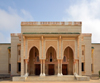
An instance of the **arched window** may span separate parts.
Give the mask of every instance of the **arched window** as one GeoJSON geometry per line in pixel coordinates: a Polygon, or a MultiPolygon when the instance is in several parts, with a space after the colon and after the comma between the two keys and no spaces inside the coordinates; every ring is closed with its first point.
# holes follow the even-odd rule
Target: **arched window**
{"type": "Polygon", "coordinates": [[[35,56],[36,58],[37,54],[35,51],[35,56]]]}
{"type": "Polygon", "coordinates": [[[50,53],[50,62],[52,62],[52,53],[50,53]]]}
{"type": "Polygon", "coordinates": [[[39,62],[39,56],[37,56],[37,62],[39,62]]]}
{"type": "Polygon", "coordinates": [[[66,57],[64,55],[63,62],[66,62],[66,57]]]}

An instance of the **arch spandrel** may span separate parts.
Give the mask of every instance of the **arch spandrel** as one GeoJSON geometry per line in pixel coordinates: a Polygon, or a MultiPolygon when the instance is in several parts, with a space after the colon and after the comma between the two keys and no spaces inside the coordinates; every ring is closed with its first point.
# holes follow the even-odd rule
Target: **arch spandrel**
{"type": "Polygon", "coordinates": [[[34,41],[28,41],[28,53],[27,51],[28,55],[27,53],[27,58],[29,58],[29,55],[31,48],[36,47],[38,49],[39,53],[39,59],[40,57],[40,41],[36,40],[34,41]]]}

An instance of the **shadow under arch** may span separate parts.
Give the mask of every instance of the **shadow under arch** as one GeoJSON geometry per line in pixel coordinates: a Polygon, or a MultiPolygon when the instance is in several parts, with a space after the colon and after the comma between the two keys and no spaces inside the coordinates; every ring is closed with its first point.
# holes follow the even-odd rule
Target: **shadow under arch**
{"type": "Polygon", "coordinates": [[[46,54],[46,61],[45,59],[46,65],[46,72],[45,70],[46,75],[56,75],[57,73],[56,68],[57,62],[56,49],[55,51],[54,47],[51,46],[47,49],[46,54]]]}
{"type": "MultiPolygon", "coordinates": [[[[27,58],[29,59],[31,49],[35,47],[39,52],[39,48],[38,47],[34,45],[35,46],[31,46],[28,50],[28,54],[27,58]]],[[[40,52],[39,53],[40,55],[40,52]]],[[[40,57],[40,56],[39,55],[39,57],[40,57]]]]}
{"type": "Polygon", "coordinates": [[[34,46],[30,49],[29,54],[29,58],[28,67],[28,71],[29,75],[40,75],[40,65],[39,54],[39,50],[34,46]]]}
{"type": "Polygon", "coordinates": [[[73,75],[73,66],[74,58],[74,54],[72,49],[69,45],[68,47],[66,47],[64,51],[63,56],[62,69],[62,73],[65,75],[73,75]]]}

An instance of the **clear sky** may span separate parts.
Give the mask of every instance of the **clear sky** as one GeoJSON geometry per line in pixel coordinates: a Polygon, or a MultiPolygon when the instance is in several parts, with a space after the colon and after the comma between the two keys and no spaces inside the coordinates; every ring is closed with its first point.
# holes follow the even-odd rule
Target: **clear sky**
{"type": "Polygon", "coordinates": [[[0,0],[0,43],[7,43],[11,42],[10,33],[20,33],[21,31],[21,25],[20,27],[21,21],[82,21],[82,33],[92,33],[92,43],[100,43],[100,0],[0,0]]]}

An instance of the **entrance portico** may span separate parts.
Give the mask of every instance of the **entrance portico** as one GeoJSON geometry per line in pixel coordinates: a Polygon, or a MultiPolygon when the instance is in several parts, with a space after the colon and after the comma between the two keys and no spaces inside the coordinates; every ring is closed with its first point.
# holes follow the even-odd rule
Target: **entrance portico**
{"type": "MultiPolygon", "coordinates": [[[[47,26],[43,25],[42,26],[37,24],[35,25],[32,24],[30,29],[32,29],[32,31],[24,30],[26,29],[22,28],[21,47],[21,57],[22,55],[21,62],[21,76],[25,75],[27,72],[30,75],[38,75],[42,76],[49,75],[56,75],[60,76],[65,75],[73,75],[76,71],[76,73],[80,74],[81,68],[79,70],[79,66],[81,66],[79,59],[78,61],[80,50],[80,33],[79,29],[78,32],[74,32],[72,31],[71,33],[63,30],[64,31],[60,31],[54,32],[55,31],[48,32],[47,28],[49,29],[49,27],[53,27],[54,30],[56,25],[52,26],[48,24],[47,26]],[[36,26],[42,27],[42,28],[45,27],[44,30],[44,31],[39,32],[34,30],[38,30],[34,28],[37,27],[39,29],[41,29],[36,26]],[[27,61],[27,63],[25,63],[26,59],[27,61]],[[47,32],[45,32],[46,30],[47,32]],[[26,65],[27,64],[27,67],[26,65]]],[[[60,28],[59,29],[63,28],[70,31],[71,28],[68,27],[71,26],[73,25],[68,25],[63,26],[55,24],[60,28]],[[64,28],[66,27],[65,26],[67,27],[69,28],[64,28]]],[[[80,24],[76,26],[80,26],[82,24],[80,24]]],[[[23,23],[22,26],[23,27],[24,27],[23,23]]],[[[28,27],[28,24],[27,25],[28,27]]]]}
{"type": "Polygon", "coordinates": [[[24,36],[26,40],[27,41],[23,40],[28,43],[26,44],[25,48],[28,49],[29,49],[26,53],[30,55],[26,56],[28,55],[24,56],[29,58],[26,59],[28,60],[27,64],[29,65],[25,66],[24,67],[25,70],[24,71],[27,70],[27,73],[32,76],[33,75],[38,75],[42,76],[49,75],[59,75],[57,76],[66,75],[73,75],[76,70],[75,69],[75,65],[74,67],[75,61],[75,54],[74,56],[75,52],[75,48],[76,44],[75,46],[76,41],[75,38],[70,38],[70,40],[69,40],[66,38],[62,36],[61,36],[54,37],[52,39],[52,36],[48,38],[47,35],[45,38],[45,36],[38,37],[36,38],[31,37],[33,38],[31,38],[27,36],[24,36]],[[42,37],[43,37],[43,41],[42,38],[42,37]],[[61,37],[61,41],[60,38],[60,37],[61,37]],[[43,43],[43,48],[42,46],[43,43]],[[62,48],[61,50],[59,49],[62,48]],[[41,49],[42,48],[44,49],[41,49]]]}

